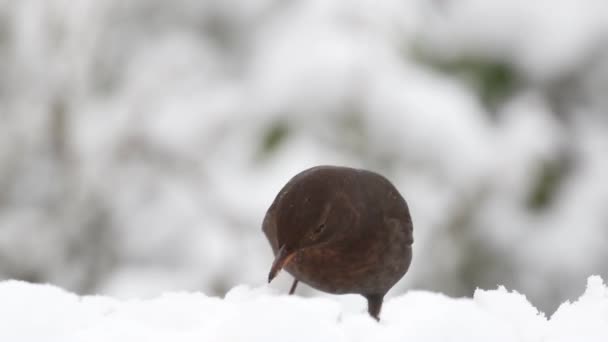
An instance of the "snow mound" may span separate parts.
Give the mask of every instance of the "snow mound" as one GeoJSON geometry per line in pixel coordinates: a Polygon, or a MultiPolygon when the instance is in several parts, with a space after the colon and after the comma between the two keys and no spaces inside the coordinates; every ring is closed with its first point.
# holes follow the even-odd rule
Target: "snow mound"
{"type": "Polygon", "coordinates": [[[112,298],[99,296],[78,296],[49,285],[37,285],[16,281],[0,282],[0,341],[86,342],[91,341],[197,341],[367,341],[544,341],[608,341],[608,289],[599,276],[593,276],[588,279],[586,292],[575,302],[562,304],[551,318],[547,318],[517,292],[510,292],[502,287],[495,290],[477,290],[472,298],[451,298],[435,293],[415,291],[387,300],[379,323],[368,317],[363,306],[354,309],[333,298],[308,298],[280,295],[267,288],[235,287],[224,298],[210,297],[200,293],[169,293],[153,299],[120,301],[112,298]]]}

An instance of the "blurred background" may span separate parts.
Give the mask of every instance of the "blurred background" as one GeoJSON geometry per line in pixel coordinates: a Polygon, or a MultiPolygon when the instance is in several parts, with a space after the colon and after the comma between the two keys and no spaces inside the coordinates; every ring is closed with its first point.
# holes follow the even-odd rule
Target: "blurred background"
{"type": "MultiPolygon", "coordinates": [[[[273,255],[261,231],[262,218],[277,192],[297,172],[317,164],[347,165],[375,170],[392,179],[409,203],[414,222],[414,261],[408,274],[391,292],[392,296],[413,289],[440,291],[453,296],[471,296],[476,287],[493,288],[500,284],[524,293],[537,307],[550,313],[566,298],[578,298],[590,274],[608,275],[608,2],[601,0],[408,0],[247,0],[18,0],[0,0],[0,278],[52,283],[83,294],[100,293],[123,297],[150,297],[167,290],[198,290],[219,296],[238,284],[264,285],[273,255]]],[[[272,286],[287,292],[291,280],[285,273],[272,286]]],[[[303,295],[320,295],[304,285],[297,291],[303,295]]]]}

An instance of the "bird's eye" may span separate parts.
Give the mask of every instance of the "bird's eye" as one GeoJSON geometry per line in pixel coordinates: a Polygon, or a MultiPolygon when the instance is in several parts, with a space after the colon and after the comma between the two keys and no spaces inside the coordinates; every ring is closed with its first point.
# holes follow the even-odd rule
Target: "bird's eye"
{"type": "Polygon", "coordinates": [[[316,236],[320,234],[325,228],[325,224],[323,223],[321,224],[313,230],[313,236],[316,236]]]}

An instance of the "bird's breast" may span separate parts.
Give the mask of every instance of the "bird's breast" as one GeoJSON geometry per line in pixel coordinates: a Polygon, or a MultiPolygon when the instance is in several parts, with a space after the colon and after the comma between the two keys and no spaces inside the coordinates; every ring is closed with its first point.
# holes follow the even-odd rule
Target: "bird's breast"
{"type": "Polygon", "coordinates": [[[371,239],[361,246],[355,245],[346,249],[329,246],[308,248],[298,252],[293,261],[286,269],[297,279],[315,288],[326,292],[339,294],[346,293],[384,293],[398,281],[406,272],[411,260],[411,246],[404,241],[400,242],[395,240],[390,243],[393,247],[387,248],[386,242],[379,239],[371,239]]]}

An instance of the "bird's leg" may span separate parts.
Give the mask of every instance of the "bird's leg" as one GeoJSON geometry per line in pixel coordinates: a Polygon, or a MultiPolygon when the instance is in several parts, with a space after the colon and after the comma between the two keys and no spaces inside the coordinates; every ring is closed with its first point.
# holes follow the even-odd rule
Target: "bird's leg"
{"type": "Polygon", "coordinates": [[[294,278],[294,280],[289,292],[289,295],[293,295],[296,289],[298,282],[298,280],[294,278]]]}
{"type": "Polygon", "coordinates": [[[368,312],[372,317],[378,321],[379,321],[379,313],[380,313],[383,301],[383,295],[379,295],[375,294],[373,295],[367,295],[365,296],[368,302],[368,312]]]}

